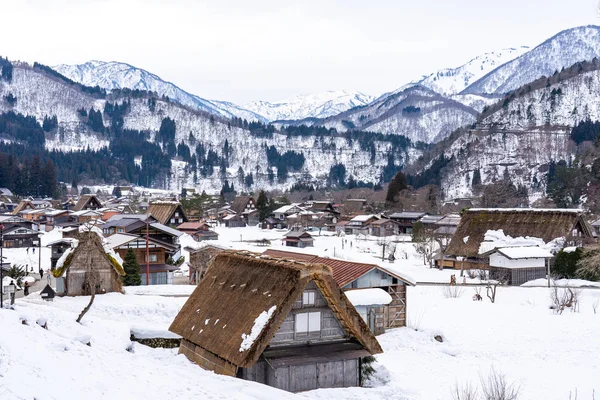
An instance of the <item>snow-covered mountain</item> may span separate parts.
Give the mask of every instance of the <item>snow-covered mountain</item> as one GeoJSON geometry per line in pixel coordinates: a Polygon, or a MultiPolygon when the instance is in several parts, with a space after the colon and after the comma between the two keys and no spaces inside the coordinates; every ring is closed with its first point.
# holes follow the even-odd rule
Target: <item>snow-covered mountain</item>
{"type": "Polygon", "coordinates": [[[270,121],[287,120],[299,120],[307,118],[324,118],[335,115],[355,107],[369,104],[375,98],[357,91],[350,91],[340,90],[338,91],[329,91],[321,93],[297,95],[289,99],[275,102],[255,101],[244,105],[245,108],[263,116],[270,121]]]}
{"type": "Polygon", "coordinates": [[[58,65],[51,67],[73,81],[89,86],[98,86],[108,90],[126,88],[143,90],[155,92],[160,96],[166,96],[186,106],[205,111],[228,118],[235,117],[266,122],[262,116],[240,107],[230,102],[205,99],[185,91],[174,84],[164,80],[158,76],[140,68],[122,62],[107,62],[94,60],[78,65],[58,65]]]}
{"type": "Polygon", "coordinates": [[[379,99],[366,106],[349,110],[335,116],[321,120],[316,124],[329,128],[334,128],[339,131],[345,131],[353,129],[389,134],[406,136],[413,141],[420,141],[428,143],[436,142],[444,138],[457,128],[475,122],[477,111],[458,102],[445,97],[427,88],[417,85],[379,99]]]}
{"type": "MultiPolygon", "coordinates": [[[[159,143],[164,151],[168,151],[164,143],[157,139],[157,134],[164,120],[168,117],[173,120],[176,128],[172,143],[188,145],[192,156],[196,155],[199,145],[209,152],[227,160],[226,165],[215,165],[207,175],[192,173],[191,165],[180,157],[172,159],[171,176],[157,183],[158,187],[178,191],[183,187],[194,187],[209,193],[218,193],[226,178],[238,188],[249,191],[261,188],[284,190],[299,182],[309,185],[324,186],[332,166],[344,164],[346,168],[346,180],[351,177],[357,181],[377,183],[389,161],[388,155],[392,155],[396,165],[402,165],[420,156],[421,151],[411,146],[399,147],[391,140],[374,140],[373,145],[366,146],[358,140],[348,140],[340,135],[322,136],[294,136],[275,132],[270,135],[256,136],[248,130],[235,125],[229,120],[204,111],[198,111],[174,101],[145,96],[127,97],[123,94],[113,94],[105,96],[82,89],[40,68],[34,68],[24,63],[13,63],[12,79],[0,81],[0,99],[14,97],[14,102],[0,101],[0,113],[11,111],[35,118],[40,123],[47,117],[57,116],[58,128],[45,133],[45,149],[66,152],[78,150],[108,148],[112,142],[110,136],[92,131],[86,117],[82,116],[79,110],[105,110],[109,97],[112,104],[128,101],[127,111],[123,115],[123,128],[146,132],[145,136],[149,142],[159,143]],[[267,156],[266,147],[273,146],[282,157],[287,152],[302,153],[304,159],[300,169],[289,168],[289,177],[284,180],[277,179],[278,169],[267,156]],[[238,173],[240,168],[253,177],[253,183],[239,182],[238,173]],[[227,142],[227,154],[223,146],[227,142]]],[[[111,123],[109,114],[104,111],[102,115],[104,127],[109,127],[111,123]]],[[[4,137],[0,131],[0,140],[7,142],[16,139],[4,137]]],[[[145,160],[139,160],[137,164],[143,166],[145,160]]]]}
{"type": "Polygon", "coordinates": [[[526,46],[515,48],[510,48],[483,54],[472,59],[463,65],[456,68],[448,68],[440,70],[425,77],[416,83],[429,88],[443,95],[448,96],[454,95],[459,93],[476,81],[497,67],[518,57],[530,49],[526,46]]]}
{"type": "Polygon", "coordinates": [[[434,159],[443,153],[449,163],[442,171],[442,185],[446,199],[469,196],[473,193],[472,183],[474,174],[477,170],[483,185],[497,182],[508,176],[512,184],[527,187],[531,200],[545,195],[547,166],[552,161],[576,159],[577,146],[570,138],[571,128],[583,120],[600,120],[600,61],[576,63],[569,68],[548,78],[541,78],[517,89],[482,114],[474,129],[466,130],[438,145],[434,159]]]}
{"type": "Polygon", "coordinates": [[[579,61],[590,60],[600,55],[600,26],[583,26],[562,31],[533,49],[512,60],[498,67],[472,84],[463,91],[464,94],[479,94],[483,93],[496,94],[504,94],[530,82],[544,75],[548,76],[579,61]]]}

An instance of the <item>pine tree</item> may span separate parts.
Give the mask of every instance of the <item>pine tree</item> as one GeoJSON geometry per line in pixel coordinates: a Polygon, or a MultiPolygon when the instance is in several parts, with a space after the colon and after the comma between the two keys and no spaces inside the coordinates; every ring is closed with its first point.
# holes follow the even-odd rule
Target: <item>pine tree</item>
{"type": "Polygon", "coordinates": [[[386,202],[396,202],[396,196],[403,190],[407,188],[407,183],[405,175],[401,172],[398,172],[390,182],[387,193],[386,198],[386,202]]]}
{"type": "Polygon", "coordinates": [[[259,212],[259,220],[262,221],[268,217],[270,213],[270,210],[266,194],[264,190],[260,190],[256,203],[256,208],[259,212]]]}
{"type": "Polygon", "coordinates": [[[124,286],[137,286],[141,285],[140,267],[135,255],[133,249],[129,249],[126,255],[123,263],[123,267],[125,271],[126,275],[122,278],[124,286]]]}

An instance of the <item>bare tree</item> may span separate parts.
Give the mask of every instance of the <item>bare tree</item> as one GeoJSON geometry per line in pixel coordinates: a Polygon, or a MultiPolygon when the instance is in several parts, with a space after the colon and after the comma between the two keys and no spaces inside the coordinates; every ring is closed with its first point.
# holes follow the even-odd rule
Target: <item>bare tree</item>
{"type": "Polygon", "coordinates": [[[498,272],[493,275],[489,273],[488,274],[484,274],[481,276],[487,276],[485,283],[486,289],[486,294],[492,303],[495,303],[497,291],[498,286],[505,285],[508,281],[509,275],[508,277],[508,272],[498,272]]]}
{"type": "Polygon", "coordinates": [[[96,289],[99,284],[100,278],[98,273],[95,269],[91,268],[87,273],[86,271],[84,285],[91,294],[90,300],[87,306],[82,310],[77,319],[76,322],[81,323],[82,319],[91,307],[95,299],[96,289]]]}
{"type": "Polygon", "coordinates": [[[470,382],[460,387],[456,382],[455,385],[451,392],[452,400],[479,400],[479,395],[477,387],[472,385],[470,382]]]}
{"type": "Polygon", "coordinates": [[[568,287],[560,288],[554,281],[552,287],[550,288],[551,308],[555,314],[562,314],[566,308],[570,308],[574,312],[578,311],[579,298],[580,294],[580,290],[568,287]]]}
{"type": "Polygon", "coordinates": [[[480,377],[483,399],[488,400],[517,400],[520,391],[520,388],[513,383],[509,384],[506,379],[505,375],[497,371],[492,367],[491,371],[487,378],[480,377]]]}

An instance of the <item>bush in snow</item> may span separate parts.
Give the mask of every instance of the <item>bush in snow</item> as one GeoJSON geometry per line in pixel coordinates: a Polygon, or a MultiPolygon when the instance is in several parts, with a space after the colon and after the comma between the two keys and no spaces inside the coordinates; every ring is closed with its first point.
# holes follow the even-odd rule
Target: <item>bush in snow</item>
{"type": "Polygon", "coordinates": [[[480,377],[481,384],[482,398],[485,400],[514,400],[518,399],[520,388],[513,383],[509,384],[506,379],[505,375],[492,368],[487,378],[480,377]]]}
{"type": "Polygon", "coordinates": [[[577,264],[581,258],[583,252],[579,247],[575,251],[567,252],[561,250],[557,255],[554,263],[551,270],[552,274],[557,276],[560,278],[574,278],[576,273],[577,264]]]}
{"type": "Polygon", "coordinates": [[[459,386],[457,382],[451,392],[452,400],[479,400],[479,395],[478,390],[476,386],[474,386],[470,383],[460,386],[459,386]]]}
{"type": "Polygon", "coordinates": [[[594,281],[600,281],[600,246],[595,247],[584,250],[583,254],[581,258],[577,263],[577,268],[576,275],[582,279],[594,281]]]}
{"type": "Polygon", "coordinates": [[[464,292],[464,290],[462,287],[454,285],[450,285],[452,286],[444,286],[443,290],[443,294],[445,298],[460,298],[464,292]]]}

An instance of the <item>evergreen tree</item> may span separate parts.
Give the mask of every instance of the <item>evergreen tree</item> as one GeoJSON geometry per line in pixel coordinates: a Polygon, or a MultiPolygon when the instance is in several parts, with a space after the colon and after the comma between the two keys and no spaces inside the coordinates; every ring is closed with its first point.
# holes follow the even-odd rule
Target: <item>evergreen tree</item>
{"type": "Polygon", "coordinates": [[[402,172],[398,172],[390,182],[386,196],[386,202],[396,202],[396,197],[400,192],[408,187],[406,177],[402,172]]]}
{"type": "Polygon", "coordinates": [[[562,279],[562,278],[571,279],[576,277],[577,264],[581,258],[583,254],[582,248],[578,248],[574,251],[570,252],[566,252],[562,250],[558,253],[554,262],[551,267],[551,273],[556,276],[562,279]]]}
{"type": "Polygon", "coordinates": [[[137,286],[141,285],[140,267],[135,255],[133,249],[129,249],[126,254],[123,264],[123,268],[125,271],[126,275],[122,277],[123,283],[126,286],[137,286]]]}
{"type": "Polygon", "coordinates": [[[256,208],[259,212],[259,220],[262,221],[268,217],[270,213],[270,210],[267,197],[265,192],[264,190],[260,190],[258,197],[256,201],[256,208]]]}
{"type": "Polygon", "coordinates": [[[481,185],[481,174],[479,169],[475,169],[477,170],[474,170],[472,180],[472,187],[474,187],[480,185],[481,185]]]}

